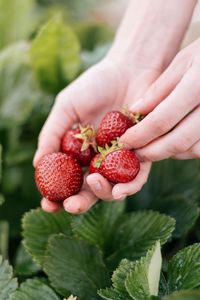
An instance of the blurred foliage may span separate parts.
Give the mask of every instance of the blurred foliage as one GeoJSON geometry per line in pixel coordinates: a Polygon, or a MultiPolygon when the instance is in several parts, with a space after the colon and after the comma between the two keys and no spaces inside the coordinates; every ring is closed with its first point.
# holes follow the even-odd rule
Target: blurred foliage
{"type": "Polygon", "coordinates": [[[9,0],[0,0],[0,48],[2,48],[9,44],[22,39],[28,38],[35,25],[34,22],[34,8],[35,4],[34,0],[21,0],[17,1],[9,0]]]}
{"type": "Polygon", "coordinates": [[[68,1],[0,0],[0,48],[3,48],[0,52],[0,142],[3,148],[3,176],[1,186],[0,201],[3,202],[3,194],[6,199],[5,205],[1,207],[0,218],[9,220],[11,236],[16,239],[20,237],[20,221],[22,213],[38,205],[40,197],[35,187],[33,178],[34,172],[32,165],[32,160],[36,147],[38,134],[50,110],[57,92],[72,81],[80,72],[100,59],[99,55],[95,53],[96,47],[100,47],[112,37],[110,29],[104,24],[88,22],[88,15],[84,17],[83,13],[88,6],[91,10],[96,6],[96,1],[82,1],[68,1]],[[76,22],[72,21],[76,13],[76,22]],[[87,56],[86,64],[83,56],[87,56]]]}

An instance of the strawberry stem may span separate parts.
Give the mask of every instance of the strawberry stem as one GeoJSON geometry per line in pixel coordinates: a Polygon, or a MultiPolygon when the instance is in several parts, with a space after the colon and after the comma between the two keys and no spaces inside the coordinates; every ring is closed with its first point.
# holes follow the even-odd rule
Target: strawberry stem
{"type": "Polygon", "coordinates": [[[139,113],[135,113],[131,112],[128,108],[128,106],[126,106],[122,108],[122,113],[135,123],[139,123],[143,118],[143,116],[139,113]]]}
{"type": "Polygon", "coordinates": [[[106,143],[105,148],[99,146],[98,149],[98,150],[100,154],[99,158],[98,158],[94,164],[97,168],[101,166],[101,164],[107,155],[118,150],[123,148],[123,146],[120,142],[119,144],[119,139],[116,140],[111,142],[112,144],[112,146],[108,146],[106,143]]]}
{"type": "Polygon", "coordinates": [[[87,150],[90,147],[88,146],[92,146],[95,152],[97,152],[97,148],[95,138],[96,133],[93,127],[94,126],[88,125],[84,127],[81,125],[79,125],[80,131],[80,133],[73,135],[77,138],[83,140],[83,145],[82,143],[81,151],[87,150]]]}

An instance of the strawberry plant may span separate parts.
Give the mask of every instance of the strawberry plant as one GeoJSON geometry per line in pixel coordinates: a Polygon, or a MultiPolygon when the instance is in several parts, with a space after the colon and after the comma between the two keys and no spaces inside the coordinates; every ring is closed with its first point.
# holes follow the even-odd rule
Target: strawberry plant
{"type": "MultiPolygon", "coordinates": [[[[119,300],[135,299],[190,300],[200,299],[200,220],[199,216],[200,196],[200,181],[199,162],[195,160],[181,162],[169,160],[154,164],[149,180],[141,192],[128,198],[123,202],[99,202],[85,215],[73,216],[63,211],[52,214],[46,213],[39,208],[40,196],[35,185],[32,160],[36,147],[38,134],[51,108],[57,92],[69,84],[83,71],[98,61],[108,49],[113,32],[104,24],[88,22],[83,12],[88,4],[88,12],[92,13],[91,2],[86,0],[82,1],[26,0],[0,0],[0,37],[0,229],[0,300],[33,300],[38,299],[61,300],[96,300],[100,299],[119,300]]],[[[107,114],[97,133],[97,141],[103,148],[107,142],[110,146],[96,157],[93,131],[89,127],[73,129],[65,134],[62,143],[62,157],[68,157],[72,154],[79,159],[80,165],[88,165],[92,157],[98,163],[90,166],[91,170],[102,169],[113,176],[120,176],[105,168],[105,157],[116,155],[126,150],[116,149],[110,150],[111,142],[118,137],[128,128],[136,123],[139,117],[113,112],[107,114]],[[116,132],[114,126],[117,122],[121,124],[121,130],[116,132]],[[110,125],[115,134],[109,137],[110,125]]],[[[71,176],[75,174],[73,167],[76,163],[77,191],[82,184],[81,166],[70,157],[72,169],[71,176]]],[[[132,162],[134,170],[133,178],[139,169],[138,162],[133,153],[128,151],[124,164],[132,162]]],[[[38,185],[42,189],[42,183],[48,170],[42,167],[37,173],[38,185]]],[[[58,171],[58,181],[52,180],[52,184],[62,184],[63,175],[58,171]]],[[[59,193],[53,189],[59,200],[63,200],[59,193]]],[[[59,168],[54,168],[51,174],[55,175],[59,168]]],[[[61,193],[68,192],[61,185],[61,193]]]]}

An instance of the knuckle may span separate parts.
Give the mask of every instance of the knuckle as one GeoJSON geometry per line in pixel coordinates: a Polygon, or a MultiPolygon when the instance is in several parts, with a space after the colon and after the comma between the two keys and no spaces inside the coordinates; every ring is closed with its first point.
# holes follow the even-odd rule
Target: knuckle
{"type": "Polygon", "coordinates": [[[154,133],[158,134],[162,134],[170,130],[170,126],[169,122],[165,119],[159,116],[156,116],[152,115],[150,122],[149,120],[151,131],[152,129],[154,133]]]}
{"type": "Polygon", "coordinates": [[[160,89],[160,85],[159,85],[158,81],[156,81],[152,84],[151,89],[151,91],[150,91],[153,99],[153,95],[155,98],[155,95],[157,95],[160,89]]]}
{"type": "Polygon", "coordinates": [[[145,150],[147,151],[140,152],[139,155],[141,161],[145,162],[150,161],[154,161],[156,157],[156,153],[149,150],[145,150]]]}
{"type": "Polygon", "coordinates": [[[185,137],[178,137],[177,136],[176,141],[173,145],[172,144],[169,150],[169,152],[173,153],[174,154],[186,152],[189,148],[190,141],[189,137],[188,139],[185,137]]]}

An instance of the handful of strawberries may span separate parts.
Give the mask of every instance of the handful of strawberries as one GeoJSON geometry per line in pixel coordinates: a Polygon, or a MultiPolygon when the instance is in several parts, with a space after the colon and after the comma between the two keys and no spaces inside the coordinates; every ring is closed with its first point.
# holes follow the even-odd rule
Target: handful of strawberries
{"type": "Polygon", "coordinates": [[[39,161],[35,171],[35,179],[38,189],[45,198],[51,201],[62,202],[67,198],[79,192],[83,183],[83,172],[82,167],[89,167],[89,173],[98,173],[105,177],[112,183],[125,183],[134,179],[137,175],[140,169],[140,163],[134,152],[126,149],[118,143],[118,138],[124,134],[128,128],[132,127],[140,120],[140,116],[125,110],[123,113],[118,111],[112,111],[107,113],[102,120],[96,133],[93,127],[88,125],[84,127],[80,125],[67,131],[62,139],[60,152],[46,155],[39,161]]]}

